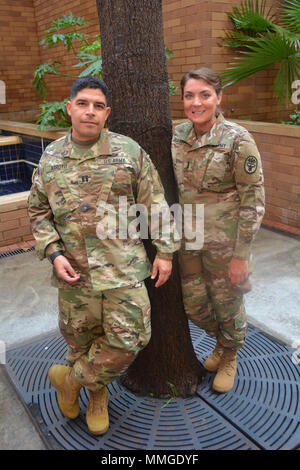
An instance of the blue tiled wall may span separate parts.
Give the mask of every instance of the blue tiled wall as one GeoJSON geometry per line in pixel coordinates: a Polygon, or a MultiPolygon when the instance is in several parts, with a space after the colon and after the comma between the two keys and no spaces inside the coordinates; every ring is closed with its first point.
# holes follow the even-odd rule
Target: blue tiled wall
{"type": "Polygon", "coordinates": [[[22,158],[33,163],[38,164],[41,156],[43,152],[43,148],[45,149],[47,145],[52,141],[48,139],[43,139],[43,146],[41,137],[33,136],[17,133],[6,131],[2,131],[2,135],[19,135],[23,142],[22,147],[23,145],[23,154],[22,158]]]}
{"type": "Polygon", "coordinates": [[[38,164],[43,151],[52,140],[42,139],[38,137],[5,131],[1,131],[1,135],[19,135],[22,139],[23,144],[17,144],[6,146],[0,146],[0,188],[0,195],[23,191],[30,189],[32,173],[37,164],[38,164]],[[9,163],[14,160],[25,160],[27,162],[9,163]],[[1,164],[4,162],[8,162],[5,165],[1,164]]]}
{"type": "Polygon", "coordinates": [[[40,137],[31,136],[19,134],[22,139],[24,147],[24,159],[33,163],[38,164],[43,151],[46,147],[51,141],[46,139],[43,139],[43,144],[42,146],[42,141],[40,137]]]}
{"type": "Polygon", "coordinates": [[[6,195],[30,190],[31,184],[31,176],[33,168],[31,165],[27,165],[25,162],[21,161],[17,163],[8,163],[5,165],[0,165],[0,195],[6,195]]]}
{"type": "Polygon", "coordinates": [[[9,161],[22,159],[24,154],[24,145],[22,144],[12,144],[14,145],[0,146],[0,162],[5,162],[9,161]]]}

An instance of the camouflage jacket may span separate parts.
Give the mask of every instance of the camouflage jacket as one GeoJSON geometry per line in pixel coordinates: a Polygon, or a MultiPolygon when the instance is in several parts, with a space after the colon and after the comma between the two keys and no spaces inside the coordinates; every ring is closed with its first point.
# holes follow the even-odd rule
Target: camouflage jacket
{"type": "Polygon", "coordinates": [[[229,243],[234,245],[234,256],[243,259],[248,259],[250,254],[252,241],[260,226],[264,213],[264,198],[263,175],[260,155],[253,138],[246,129],[237,124],[228,121],[220,114],[212,128],[201,136],[196,135],[192,122],[188,121],[176,126],[173,137],[172,146],[172,154],[174,169],[179,191],[180,204],[204,204],[204,243],[229,243]]]}
{"type": "MultiPolygon", "coordinates": [[[[77,288],[84,285],[96,290],[101,290],[125,286],[143,280],[151,274],[151,265],[147,257],[141,237],[135,236],[134,230],[132,236],[128,236],[127,228],[129,223],[137,219],[137,213],[130,212],[130,207],[140,203],[147,209],[149,230],[153,229],[150,216],[153,205],[160,208],[167,205],[159,176],[149,157],[141,147],[131,139],[104,129],[98,141],[89,150],[83,150],[72,143],[70,131],[66,136],[48,145],[42,156],[37,170],[34,176],[28,202],[32,231],[36,241],[37,256],[41,259],[61,249],[75,270],[81,273],[80,280],[72,285],[77,288]],[[123,205],[120,212],[120,199],[123,205]]],[[[180,242],[174,242],[174,237],[158,237],[151,242],[155,245],[159,257],[171,260],[173,252],[179,249],[180,242]]],[[[51,281],[55,286],[62,287],[70,284],[56,278],[54,273],[51,281]]]]}

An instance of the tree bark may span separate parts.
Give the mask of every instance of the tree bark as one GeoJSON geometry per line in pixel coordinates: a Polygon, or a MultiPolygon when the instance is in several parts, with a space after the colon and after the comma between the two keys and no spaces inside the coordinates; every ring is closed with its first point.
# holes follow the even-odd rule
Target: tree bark
{"type": "MultiPolygon", "coordinates": [[[[168,79],[163,33],[161,0],[97,0],[102,45],[103,77],[111,92],[110,103],[112,110],[109,121],[110,130],[129,136],[138,142],[150,156],[160,175],[169,205],[177,201],[176,186],[172,167],[171,150],[172,123],[170,115],[168,79]]],[[[152,337],[147,347],[141,352],[122,378],[122,383],[132,391],[157,396],[170,393],[170,383],[174,385],[180,397],[195,393],[199,378],[204,375],[204,370],[195,355],[190,337],[187,319],[183,307],[177,255],[174,256],[172,276],[164,286],[155,289],[153,280],[146,280],[151,306],[152,337]]],[[[156,254],[150,242],[144,241],[149,258],[152,262],[156,254]]]]}

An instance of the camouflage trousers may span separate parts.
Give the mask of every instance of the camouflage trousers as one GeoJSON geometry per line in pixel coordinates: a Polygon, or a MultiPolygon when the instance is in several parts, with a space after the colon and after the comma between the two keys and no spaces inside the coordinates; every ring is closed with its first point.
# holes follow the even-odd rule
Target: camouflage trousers
{"type": "Polygon", "coordinates": [[[206,331],[208,335],[216,337],[221,344],[225,347],[238,349],[244,345],[247,328],[247,321],[242,292],[232,285],[228,277],[228,266],[233,254],[233,247],[229,246],[215,246],[205,249],[192,251],[182,250],[179,255],[184,306],[189,319],[198,326],[206,331]]]}
{"type": "Polygon", "coordinates": [[[150,305],[147,291],[143,281],[134,285],[102,291],[96,291],[85,288],[59,288],[59,324],[60,330],[68,345],[66,358],[69,365],[73,367],[76,379],[84,386],[93,391],[99,390],[105,385],[113,381],[125,371],[141,349],[149,342],[151,333],[150,305]]]}

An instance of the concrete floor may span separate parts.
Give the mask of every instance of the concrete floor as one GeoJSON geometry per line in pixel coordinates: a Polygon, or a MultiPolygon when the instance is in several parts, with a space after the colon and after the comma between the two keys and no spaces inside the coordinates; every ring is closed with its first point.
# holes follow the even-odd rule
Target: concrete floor
{"type": "MultiPolygon", "coordinates": [[[[297,349],[300,345],[300,239],[262,228],[255,241],[253,250],[256,260],[256,267],[251,279],[253,290],[245,296],[246,305],[249,322],[274,337],[297,349]]],[[[7,350],[57,329],[57,290],[50,286],[51,265],[46,261],[38,261],[33,251],[11,257],[0,259],[0,286],[2,295],[0,299],[0,362],[5,362],[4,345],[7,350]]],[[[35,449],[45,449],[44,445],[7,377],[2,364],[0,370],[0,450],[35,449]]]]}
{"type": "Polygon", "coordinates": [[[35,337],[57,328],[57,289],[51,286],[50,281],[52,271],[52,267],[48,260],[39,261],[34,251],[0,259],[0,284],[1,292],[5,292],[5,296],[1,296],[0,303],[1,318],[0,319],[0,340],[5,341],[7,348],[10,348],[35,337]]]}
{"type": "Polygon", "coordinates": [[[292,237],[266,229],[261,229],[254,243],[255,271],[251,277],[252,291],[245,296],[245,301],[248,319],[250,323],[296,349],[300,344],[300,238],[292,237]]]}

